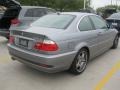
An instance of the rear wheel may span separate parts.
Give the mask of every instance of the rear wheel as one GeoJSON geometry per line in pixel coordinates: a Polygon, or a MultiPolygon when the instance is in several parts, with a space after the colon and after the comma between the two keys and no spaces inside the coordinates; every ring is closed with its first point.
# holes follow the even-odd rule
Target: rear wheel
{"type": "Polygon", "coordinates": [[[117,35],[114,40],[113,44],[112,49],[116,49],[118,47],[119,41],[119,35],[117,35]]]}
{"type": "Polygon", "coordinates": [[[77,75],[82,73],[86,68],[88,62],[89,56],[88,50],[84,48],[82,48],[78,53],[75,58],[71,66],[70,70],[72,73],[77,75]]]}

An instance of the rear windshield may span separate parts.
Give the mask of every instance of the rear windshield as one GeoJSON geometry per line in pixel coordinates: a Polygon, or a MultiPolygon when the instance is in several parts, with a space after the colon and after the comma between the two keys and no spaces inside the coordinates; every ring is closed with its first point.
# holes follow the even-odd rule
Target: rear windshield
{"type": "Polygon", "coordinates": [[[67,28],[73,20],[75,17],[74,15],[64,15],[50,14],[52,15],[47,15],[42,17],[38,20],[33,23],[32,26],[43,27],[50,28],[63,29],[67,28]]]}

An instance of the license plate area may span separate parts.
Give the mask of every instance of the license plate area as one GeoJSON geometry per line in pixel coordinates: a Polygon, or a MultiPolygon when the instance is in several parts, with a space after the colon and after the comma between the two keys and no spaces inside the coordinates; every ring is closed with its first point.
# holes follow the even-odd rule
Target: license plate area
{"type": "Polygon", "coordinates": [[[28,48],[28,46],[29,40],[24,39],[20,38],[19,39],[19,45],[23,47],[28,48]]]}
{"type": "Polygon", "coordinates": [[[112,23],[113,26],[117,26],[119,24],[115,23],[112,23]]]}

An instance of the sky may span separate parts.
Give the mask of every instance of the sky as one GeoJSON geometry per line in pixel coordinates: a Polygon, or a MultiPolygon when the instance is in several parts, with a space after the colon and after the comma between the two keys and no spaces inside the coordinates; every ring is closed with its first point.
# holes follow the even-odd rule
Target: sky
{"type": "MultiPolygon", "coordinates": [[[[96,8],[101,7],[111,4],[111,0],[92,0],[92,5],[91,5],[94,9],[98,9],[96,8]]],[[[120,0],[116,0],[112,0],[112,4],[116,5],[116,1],[117,1],[117,4],[120,5],[120,0]]]]}

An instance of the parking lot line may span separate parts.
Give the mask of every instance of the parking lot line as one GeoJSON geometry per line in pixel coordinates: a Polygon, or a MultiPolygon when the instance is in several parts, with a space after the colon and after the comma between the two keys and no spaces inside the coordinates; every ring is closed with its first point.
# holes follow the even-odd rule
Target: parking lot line
{"type": "Polygon", "coordinates": [[[9,56],[5,55],[0,55],[0,63],[5,63],[10,61],[11,60],[9,56]]]}
{"type": "Polygon", "coordinates": [[[115,73],[117,73],[118,70],[120,70],[120,60],[116,65],[112,67],[112,68],[102,79],[97,85],[95,88],[95,90],[102,90],[112,77],[115,73]]]}

